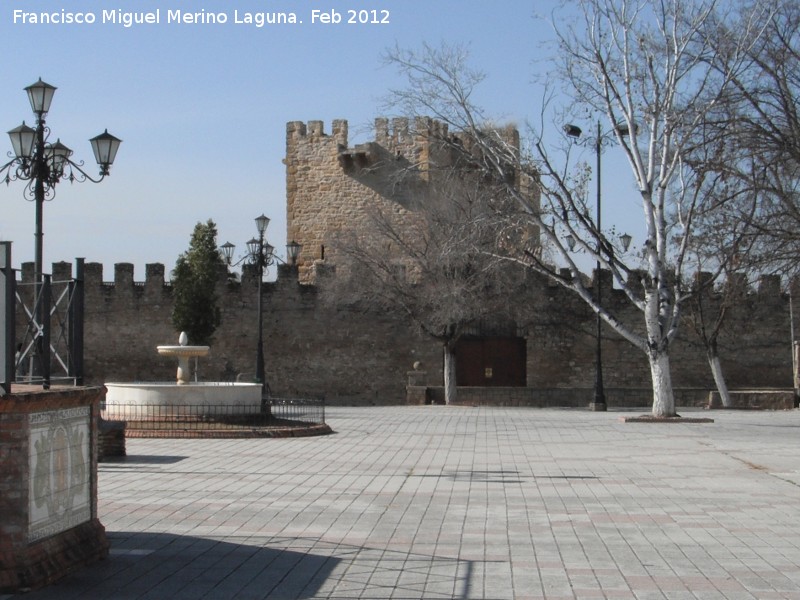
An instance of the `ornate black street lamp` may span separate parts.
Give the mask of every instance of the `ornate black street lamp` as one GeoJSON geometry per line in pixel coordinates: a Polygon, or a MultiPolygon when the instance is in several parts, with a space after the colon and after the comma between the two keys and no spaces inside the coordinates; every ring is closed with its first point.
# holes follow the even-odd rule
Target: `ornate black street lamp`
{"type": "MultiPolygon", "coordinates": [[[[57,138],[55,143],[48,142],[51,132],[45,121],[56,88],[40,79],[37,82],[25,88],[35,117],[36,129],[29,127],[25,123],[9,131],[13,152],[11,160],[0,167],[0,176],[6,184],[18,180],[27,181],[23,194],[27,200],[35,202],[35,271],[34,276],[35,298],[34,316],[38,340],[34,346],[35,355],[41,356],[41,345],[42,302],[40,297],[43,279],[43,205],[46,200],[51,200],[55,197],[56,185],[62,181],[77,182],[91,181],[97,184],[108,175],[122,141],[106,131],[90,140],[95,158],[100,168],[99,178],[93,178],[83,170],[83,162],[77,163],[71,160],[72,151],[57,138]]],[[[34,367],[41,368],[35,360],[34,367]]]]}
{"type": "MultiPolygon", "coordinates": [[[[601,157],[603,144],[614,138],[610,134],[603,135],[600,121],[598,121],[596,137],[587,141],[593,144],[596,152],[596,220],[597,242],[596,279],[597,283],[596,296],[598,307],[602,306],[601,263],[600,259],[602,230],[601,227],[601,157]]],[[[596,320],[596,340],[594,397],[588,408],[594,411],[606,411],[607,407],[604,390],[603,378],[601,333],[602,319],[598,310],[596,320]]],[[[563,129],[566,134],[576,140],[583,134],[581,128],[572,124],[566,124],[563,129]]],[[[618,125],[615,132],[609,132],[612,134],[616,133],[626,137],[629,133],[627,125],[618,125]]],[[[631,241],[631,237],[625,233],[621,239],[626,251],[631,241]]],[[[569,236],[568,243],[570,250],[574,249],[575,239],[569,236]]]]}
{"type": "MultiPolygon", "coordinates": [[[[262,285],[264,273],[267,267],[281,261],[274,253],[274,247],[266,241],[266,232],[270,219],[263,214],[255,219],[258,237],[252,239],[247,242],[248,253],[236,263],[232,263],[235,245],[229,242],[222,245],[220,249],[228,266],[235,266],[246,260],[256,267],[258,280],[257,293],[257,327],[258,334],[255,371],[256,382],[262,385],[262,402],[269,396],[269,389],[265,375],[263,344],[263,320],[262,285]]],[[[287,256],[293,265],[295,264],[301,248],[300,244],[292,241],[287,244],[287,256]]]]}
{"type": "Polygon", "coordinates": [[[54,198],[56,186],[60,181],[79,182],[88,181],[99,183],[108,175],[122,141],[106,131],[90,140],[96,161],[100,167],[99,178],[93,178],[83,170],[83,162],[77,163],[71,160],[72,150],[58,140],[54,143],[47,143],[51,132],[45,121],[56,87],[40,80],[25,88],[36,120],[36,129],[29,127],[25,123],[9,131],[14,158],[0,168],[0,175],[5,174],[4,180],[7,184],[16,180],[27,181],[23,197],[36,203],[35,260],[35,280],[41,281],[43,271],[42,262],[43,241],[42,224],[43,202],[54,198]]]}

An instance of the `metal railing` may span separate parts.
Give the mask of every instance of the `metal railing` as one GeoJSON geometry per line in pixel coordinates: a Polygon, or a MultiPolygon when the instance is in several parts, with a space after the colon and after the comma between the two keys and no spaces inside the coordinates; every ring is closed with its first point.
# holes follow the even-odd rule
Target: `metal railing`
{"type": "Polygon", "coordinates": [[[325,424],[325,402],[324,398],[291,399],[287,398],[278,398],[272,397],[268,401],[271,413],[275,418],[319,424],[325,424]]]}
{"type": "Polygon", "coordinates": [[[231,431],[258,428],[277,428],[325,425],[325,404],[323,399],[293,399],[271,398],[267,405],[268,411],[261,404],[239,405],[221,405],[217,404],[189,405],[104,404],[101,408],[101,417],[108,421],[125,421],[127,430],[132,431],[142,430],[164,432],[199,431],[231,431]]]}

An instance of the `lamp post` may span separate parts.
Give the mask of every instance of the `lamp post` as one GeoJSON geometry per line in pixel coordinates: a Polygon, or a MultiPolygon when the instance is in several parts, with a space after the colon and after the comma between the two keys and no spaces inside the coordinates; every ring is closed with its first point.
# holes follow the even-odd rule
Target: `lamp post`
{"type": "MultiPolygon", "coordinates": [[[[70,158],[73,151],[57,139],[55,143],[49,143],[50,131],[45,119],[50,107],[56,88],[39,78],[37,82],[25,88],[36,123],[35,130],[24,123],[8,132],[13,150],[13,159],[0,167],[0,176],[5,175],[2,179],[6,184],[18,180],[27,181],[23,194],[26,199],[35,203],[35,271],[34,275],[36,306],[34,312],[37,328],[41,323],[41,304],[40,295],[43,278],[43,205],[46,200],[51,200],[55,197],[56,185],[62,181],[100,183],[109,173],[121,141],[106,130],[101,134],[89,140],[96,160],[100,168],[99,176],[95,179],[83,170],[83,162],[75,162],[70,158]]],[[[37,337],[41,343],[41,331],[37,337]]]]}
{"type": "MultiPolygon", "coordinates": [[[[602,305],[601,265],[600,257],[602,232],[601,225],[602,200],[601,193],[601,159],[603,142],[608,139],[609,135],[603,136],[600,120],[597,124],[596,137],[592,140],[596,155],[596,228],[597,234],[596,257],[596,280],[597,284],[596,297],[598,308],[602,305]]],[[[607,411],[607,406],[604,390],[602,360],[602,344],[601,340],[602,320],[598,309],[596,319],[595,377],[593,401],[589,404],[589,409],[595,411],[607,411]]],[[[581,128],[572,124],[566,124],[563,129],[566,134],[576,140],[583,134],[581,128]]],[[[621,135],[628,135],[628,128],[624,125],[618,125],[615,131],[621,135]]],[[[624,234],[621,238],[626,251],[631,241],[630,235],[624,234]]],[[[575,241],[573,237],[569,242],[570,249],[574,248],[575,241]]]]}
{"type": "MultiPolygon", "coordinates": [[[[247,243],[248,253],[236,263],[232,263],[235,245],[229,242],[222,245],[220,249],[228,266],[235,266],[246,260],[256,267],[258,280],[257,287],[257,327],[258,335],[256,353],[255,376],[256,382],[262,385],[262,403],[265,403],[269,393],[269,387],[266,381],[265,373],[263,343],[263,309],[262,288],[263,276],[266,268],[277,261],[284,262],[274,254],[274,247],[266,241],[266,232],[270,219],[263,214],[255,219],[258,237],[250,239],[247,243]]],[[[287,244],[287,256],[294,266],[302,245],[292,241],[287,244]]]]}
{"type": "Polygon", "coordinates": [[[25,89],[36,120],[36,129],[29,127],[25,123],[9,131],[13,152],[13,159],[0,168],[0,175],[5,174],[4,180],[7,184],[15,180],[28,181],[24,193],[25,198],[36,203],[35,258],[35,279],[41,281],[43,271],[42,266],[43,234],[42,230],[43,202],[54,198],[56,185],[63,180],[74,182],[90,181],[99,184],[109,173],[121,141],[106,130],[101,134],[89,140],[96,160],[100,168],[99,178],[93,178],[83,170],[83,162],[77,163],[71,160],[72,150],[58,140],[54,143],[47,143],[50,133],[45,120],[56,88],[40,79],[25,89]]]}

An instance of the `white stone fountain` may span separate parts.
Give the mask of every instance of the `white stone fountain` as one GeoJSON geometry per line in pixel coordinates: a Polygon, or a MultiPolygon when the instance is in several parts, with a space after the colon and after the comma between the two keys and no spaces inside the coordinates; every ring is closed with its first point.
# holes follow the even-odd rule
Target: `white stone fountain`
{"type": "Polygon", "coordinates": [[[179,345],[165,345],[157,346],[158,354],[164,356],[173,356],[178,358],[177,378],[177,385],[184,385],[190,383],[190,370],[189,359],[192,358],[208,356],[209,350],[209,346],[188,346],[188,337],[185,332],[181,332],[179,339],[179,345]]]}
{"type": "Polygon", "coordinates": [[[197,407],[198,414],[203,413],[203,406],[216,406],[258,405],[261,401],[261,385],[256,383],[198,382],[191,382],[190,359],[209,355],[209,346],[189,346],[186,334],[182,332],[179,339],[179,344],[158,346],[157,350],[160,355],[177,357],[178,363],[176,382],[104,383],[107,389],[106,402],[108,406],[117,406],[114,412],[119,415],[126,415],[125,405],[136,406],[137,415],[141,415],[141,406],[149,406],[163,415],[166,407],[185,406],[197,407]]]}

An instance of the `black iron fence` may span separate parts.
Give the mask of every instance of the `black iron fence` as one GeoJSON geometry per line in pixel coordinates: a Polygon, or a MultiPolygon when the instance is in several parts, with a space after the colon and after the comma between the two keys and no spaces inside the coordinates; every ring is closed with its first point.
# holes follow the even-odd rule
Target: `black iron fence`
{"type": "Polygon", "coordinates": [[[128,432],[143,431],[170,432],[193,431],[231,431],[258,428],[277,428],[325,425],[325,399],[295,399],[271,398],[267,404],[233,405],[206,404],[202,405],[153,405],[131,404],[107,404],[101,407],[101,417],[108,421],[125,421],[128,432]]]}
{"type": "Polygon", "coordinates": [[[269,401],[270,412],[275,418],[319,424],[325,424],[325,401],[323,398],[301,399],[275,398],[270,398],[269,401]]]}

